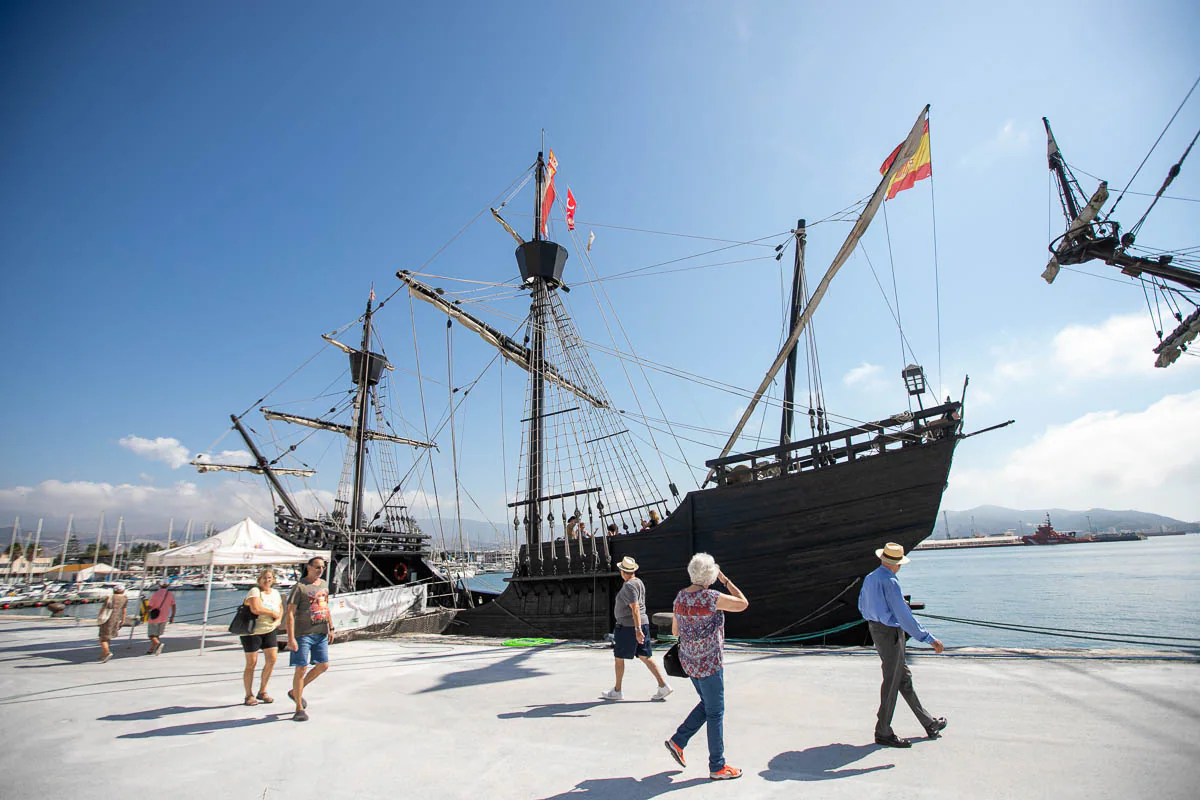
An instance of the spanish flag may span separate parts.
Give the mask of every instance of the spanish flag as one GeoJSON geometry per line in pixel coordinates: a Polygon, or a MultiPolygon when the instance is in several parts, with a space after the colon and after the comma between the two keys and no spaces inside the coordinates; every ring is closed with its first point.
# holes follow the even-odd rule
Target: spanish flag
{"type": "MultiPolygon", "coordinates": [[[[901,191],[911,188],[918,181],[930,177],[932,173],[928,118],[926,119],[923,133],[916,153],[903,165],[898,169],[889,185],[886,199],[891,200],[901,191]]],[[[880,173],[885,175],[897,156],[903,144],[895,148],[880,168],[880,173]]]]}

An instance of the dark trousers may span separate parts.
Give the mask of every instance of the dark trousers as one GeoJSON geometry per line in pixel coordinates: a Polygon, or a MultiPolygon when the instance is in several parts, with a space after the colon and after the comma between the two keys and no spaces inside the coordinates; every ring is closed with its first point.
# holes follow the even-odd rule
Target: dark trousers
{"type": "Polygon", "coordinates": [[[926,731],[934,720],[922,705],[914,690],[911,673],[907,665],[904,634],[902,629],[871,621],[869,627],[876,650],[882,661],[882,682],[875,736],[888,736],[894,734],[891,725],[898,694],[903,697],[926,731]]]}

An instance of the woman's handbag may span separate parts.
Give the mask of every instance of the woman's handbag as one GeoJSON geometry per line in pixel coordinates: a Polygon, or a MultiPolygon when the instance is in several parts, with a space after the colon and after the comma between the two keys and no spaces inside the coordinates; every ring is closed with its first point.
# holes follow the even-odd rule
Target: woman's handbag
{"type": "Polygon", "coordinates": [[[257,616],[253,613],[248,605],[242,604],[238,609],[228,628],[229,633],[241,636],[246,636],[251,635],[257,621],[257,616]]]}
{"type": "Polygon", "coordinates": [[[664,667],[667,674],[674,677],[690,677],[683,668],[679,654],[679,646],[677,642],[664,654],[663,659],[664,667]]]}
{"type": "Polygon", "coordinates": [[[98,613],[96,620],[96,623],[99,627],[105,625],[111,617],[112,613],[112,601],[110,599],[105,601],[98,613]]]}

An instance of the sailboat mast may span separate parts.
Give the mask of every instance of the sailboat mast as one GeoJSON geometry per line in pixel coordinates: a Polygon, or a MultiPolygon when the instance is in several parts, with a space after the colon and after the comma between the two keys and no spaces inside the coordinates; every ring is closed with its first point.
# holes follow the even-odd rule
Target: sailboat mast
{"type": "Polygon", "coordinates": [[[353,436],[355,445],[353,479],[353,489],[351,501],[349,531],[353,532],[359,529],[360,523],[364,476],[364,462],[366,449],[367,417],[371,371],[371,355],[370,350],[373,296],[373,291],[367,302],[363,325],[360,373],[357,380],[358,386],[358,394],[356,400],[353,436]]]}
{"type": "MultiPolygon", "coordinates": [[[[540,276],[533,276],[532,301],[530,321],[531,344],[530,361],[531,390],[530,439],[526,518],[527,551],[532,558],[535,551],[540,561],[540,533],[541,527],[540,500],[542,493],[542,456],[544,425],[543,410],[545,395],[544,365],[545,333],[545,301],[547,290],[545,279],[540,276]]],[[[538,152],[535,176],[536,183],[533,243],[535,247],[542,241],[542,207],[544,191],[545,167],[543,152],[538,152]]]]}
{"type": "MultiPolygon", "coordinates": [[[[802,277],[803,273],[806,241],[806,220],[800,219],[797,223],[795,234],[796,242],[789,325],[789,334],[795,329],[801,313],[802,297],[802,277]]],[[[792,346],[788,355],[785,371],[783,406],[780,441],[781,447],[791,441],[794,413],[795,379],[798,342],[792,346]]]]}
{"type": "MultiPolygon", "coordinates": [[[[231,419],[235,428],[246,443],[254,457],[256,465],[261,468],[289,511],[297,520],[304,518],[274,473],[267,461],[262,455],[236,415],[231,415],[231,419]]],[[[190,535],[191,520],[189,520],[188,530],[190,535]]]]}

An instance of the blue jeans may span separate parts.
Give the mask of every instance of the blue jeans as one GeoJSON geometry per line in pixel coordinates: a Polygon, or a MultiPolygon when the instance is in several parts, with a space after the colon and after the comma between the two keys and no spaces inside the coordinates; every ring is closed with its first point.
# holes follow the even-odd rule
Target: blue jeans
{"type": "Polygon", "coordinates": [[[310,657],[312,665],[328,662],[328,640],[327,635],[322,633],[296,637],[298,649],[290,653],[289,660],[290,667],[306,667],[310,665],[310,657]]]}
{"type": "Polygon", "coordinates": [[[720,771],[725,765],[723,741],[724,688],[723,669],[710,676],[702,678],[690,678],[700,697],[700,702],[690,713],[671,738],[678,747],[685,748],[690,739],[707,723],[707,733],[709,753],[709,773],[720,771]]]}

